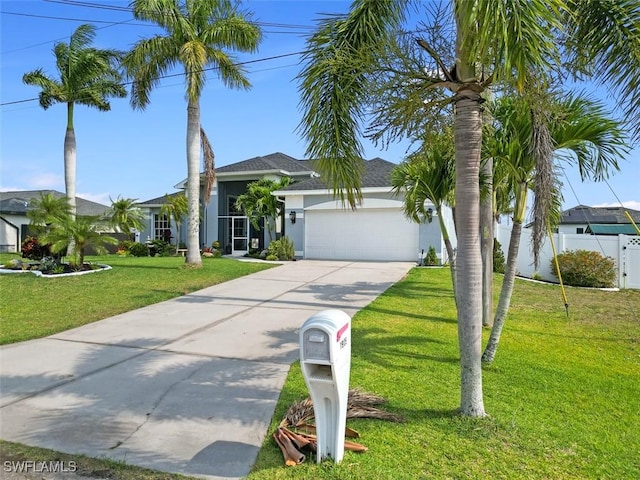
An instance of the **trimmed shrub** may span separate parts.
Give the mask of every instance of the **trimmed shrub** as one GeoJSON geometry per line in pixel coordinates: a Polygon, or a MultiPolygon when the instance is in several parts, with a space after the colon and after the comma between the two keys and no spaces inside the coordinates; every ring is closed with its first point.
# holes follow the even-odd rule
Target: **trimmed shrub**
{"type": "Polygon", "coordinates": [[[150,252],[151,256],[170,256],[176,254],[176,250],[175,246],[166,241],[162,239],[155,239],[151,241],[150,252]]]}
{"type": "Polygon", "coordinates": [[[21,251],[22,257],[32,260],[38,260],[52,255],[49,244],[41,244],[36,237],[27,237],[23,243],[22,242],[21,251]]]}
{"type": "Polygon", "coordinates": [[[285,236],[278,240],[271,242],[268,247],[268,252],[267,259],[268,261],[270,256],[275,256],[279,260],[294,260],[295,254],[294,245],[290,238],[285,236]]]}
{"type": "Polygon", "coordinates": [[[500,243],[497,239],[494,239],[493,252],[493,272],[498,273],[504,274],[506,267],[505,257],[500,243]]]}
{"type": "Polygon", "coordinates": [[[429,246],[427,254],[424,259],[423,261],[423,265],[430,266],[435,266],[439,265],[439,261],[434,247],[433,246],[429,246]]]}
{"type": "Polygon", "coordinates": [[[138,242],[134,242],[129,248],[129,253],[134,256],[137,257],[142,257],[149,256],[149,249],[147,245],[143,243],[138,242]]]}
{"type": "MultiPolygon", "coordinates": [[[[607,288],[614,287],[616,283],[616,279],[615,260],[610,257],[604,257],[599,252],[584,250],[577,250],[560,253],[557,257],[560,273],[565,284],[573,286],[607,288]]],[[[555,276],[557,276],[555,263],[552,259],[551,265],[551,269],[555,276]]]]}

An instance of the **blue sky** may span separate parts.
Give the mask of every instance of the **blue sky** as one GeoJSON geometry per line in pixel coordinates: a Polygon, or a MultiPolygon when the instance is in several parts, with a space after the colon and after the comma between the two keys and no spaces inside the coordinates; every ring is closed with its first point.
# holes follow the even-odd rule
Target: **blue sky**
{"type": "MultiPolygon", "coordinates": [[[[1,40],[1,133],[0,190],[64,189],[63,152],[66,112],[65,105],[56,105],[44,112],[35,101],[10,103],[37,98],[39,89],[22,84],[22,74],[40,67],[48,74],[57,76],[52,48],[55,41],[65,41],[80,23],[91,23],[98,28],[94,46],[127,50],[138,40],[160,32],[158,28],[134,20],[129,12],[121,10],[129,1],[92,0],[79,2],[72,0],[1,0],[1,40]]],[[[226,89],[211,71],[201,102],[201,121],[213,145],[217,167],[278,151],[304,159],[306,145],[295,130],[301,119],[296,77],[300,68],[298,52],[304,49],[304,35],[310,32],[321,13],[346,12],[350,2],[336,1],[281,1],[253,0],[244,4],[263,25],[264,39],[257,54],[237,56],[239,61],[255,61],[247,66],[248,76],[253,86],[248,92],[226,89]]],[[[75,124],[77,144],[77,191],[79,196],[106,204],[118,196],[147,200],[175,191],[174,186],[186,177],[185,141],[186,127],[186,107],[182,77],[166,78],[152,93],[150,105],[143,111],[133,111],[127,99],[113,99],[111,112],[102,112],[82,106],[75,107],[75,124]]],[[[576,172],[568,168],[564,177],[564,209],[580,203],[590,205],[619,205],[618,199],[631,208],[640,209],[640,148],[636,148],[621,164],[622,170],[606,183],[581,183],[576,172]]],[[[382,157],[397,164],[405,156],[406,144],[400,144],[383,151],[365,140],[365,158],[382,157]]]]}

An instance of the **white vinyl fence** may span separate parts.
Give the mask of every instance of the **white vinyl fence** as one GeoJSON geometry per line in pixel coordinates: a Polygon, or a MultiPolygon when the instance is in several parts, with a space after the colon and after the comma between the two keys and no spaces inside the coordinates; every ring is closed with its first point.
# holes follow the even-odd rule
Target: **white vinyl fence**
{"type": "MultiPolygon", "coordinates": [[[[584,250],[595,251],[603,255],[614,259],[618,273],[618,288],[629,288],[640,289],[640,236],[633,236],[621,235],[613,236],[578,234],[560,234],[552,234],[556,253],[577,250],[584,250]]],[[[534,265],[531,243],[531,229],[523,228],[520,243],[517,265],[517,271],[519,275],[531,278],[536,274],[544,280],[558,282],[557,278],[553,273],[551,262],[553,258],[553,249],[547,236],[539,254],[539,265],[537,271],[534,265]]],[[[500,243],[506,260],[512,226],[496,225],[495,236],[500,243]]]]}

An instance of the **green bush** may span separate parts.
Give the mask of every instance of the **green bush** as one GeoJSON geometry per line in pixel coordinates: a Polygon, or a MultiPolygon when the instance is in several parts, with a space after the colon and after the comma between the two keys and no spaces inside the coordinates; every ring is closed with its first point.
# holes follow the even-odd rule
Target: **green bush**
{"type": "Polygon", "coordinates": [[[429,246],[428,252],[423,261],[423,265],[430,266],[434,266],[439,265],[439,261],[434,247],[433,246],[429,246]]]}
{"type": "Polygon", "coordinates": [[[121,251],[130,252],[131,247],[135,242],[128,240],[122,240],[118,245],[118,250],[121,251]]]}
{"type": "Polygon", "coordinates": [[[170,256],[176,254],[176,250],[175,246],[166,241],[162,239],[155,239],[151,241],[150,252],[151,256],[170,256]]]}
{"type": "Polygon", "coordinates": [[[294,245],[290,238],[285,236],[278,240],[271,242],[268,247],[268,252],[267,259],[268,261],[270,256],[275,256],[279,260],[294,260],[295,254],[294,245]]]}
{"type": "Polygon", "coordinates": [[[498,273],[505,273],[506,266],[505,259],[500,242],[496,239],[494,239],[493,252],[493,272],[498,273]]]}
{"type": "MultiPolygon", "coordinates": [[[[557,259],[562,280],[565,284],[574,286],[608,288],[614,287],[616,283],[616,277],[615,260],[610,257],[604,257],[599,252],[584,250],[577,250],[573,251],[568,251],[557,255],[557,259]]],[[[551,266],[552,273],[557,276],[555,263],[552,259],[551,266]]]]}
{"type": "Polygon", "coordinates": [[[129,247],[129,251],[132,256],[138,257],[142,257],[149,256],[149,249],[147,245],[143,243],[137,242],[135,242],[129,247]]]}

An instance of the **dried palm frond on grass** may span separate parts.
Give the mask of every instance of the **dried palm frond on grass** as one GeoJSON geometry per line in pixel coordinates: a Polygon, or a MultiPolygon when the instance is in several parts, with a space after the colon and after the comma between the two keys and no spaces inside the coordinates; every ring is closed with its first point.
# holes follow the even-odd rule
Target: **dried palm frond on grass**
{"type": "MultiPolygon", "coordinates": [[[[372,418],[385,420],[399,423],[404,422],[403,418],[395,414],[383,410],[376,407],[383,404],[387,401],[382,397],[356,388],[348,391],[347,410],[346,418],[372,418]]],[[[282,427],[298,427],[305,424],[309,424],[314,417],[313,403],[310,397],[291,405],[287,411],[280,425],[282,427]]]]}
{"type": "MultiPolygon", "coordinates": [[[[310,397],[291,405],[274,433],[273,437],[283,454],[286,466],[292,466],[305,462],[306,456],[302,451],[315,453],[317,449],[317,438],[315,434],[315,426],[309,423],[314,419],[313,403],[310,397]],[[293,432],[290,428],[297,430],[293,432]]],[[[351,389],[348,394],[346,418],[373,418],[396,422],[403,422],[404,418],[383,410],[377,407],[387,402],[383,397],[357,389],[351,389]]],[[[365,452],[368,448],[360,444],[345,440],[344,449],[356,452],[365,452]]],[[[358,432],[346,426],[345,431],[345,437],[359,438],[358,432]]]]}

